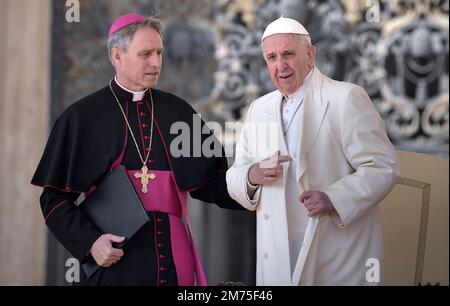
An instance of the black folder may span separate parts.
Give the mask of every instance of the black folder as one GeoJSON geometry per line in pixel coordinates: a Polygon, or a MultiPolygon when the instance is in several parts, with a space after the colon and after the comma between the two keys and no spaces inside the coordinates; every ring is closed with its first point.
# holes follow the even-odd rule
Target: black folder
{"type": "MultiPolygon", "coordinates": [[[[125,237],[125,242],[131,238],[149,219],[147,214],[126,173],[126,171],[121,165],[105,178],[101,185],[97,187],[93,194],[80,204],[80,208],[87,214],[102,233],[115,235],[125,237]]],[[[93,259],[86,262],[82,265],[87,277],[90,277],[99,267],[93,259]]],[[[118,247],[124,246],[122,244],[118,247]]]]}

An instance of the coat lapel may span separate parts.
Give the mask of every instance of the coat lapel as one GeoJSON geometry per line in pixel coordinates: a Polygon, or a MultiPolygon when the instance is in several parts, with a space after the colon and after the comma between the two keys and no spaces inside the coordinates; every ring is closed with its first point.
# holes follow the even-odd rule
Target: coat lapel
{"type": "Polygon", "coordinates": [[[301,277],[306,260],[308,254],[319,222],[319,217],[315,216],[310,218],[304,237],[301,250],[297,259],[296,263],[292,277],[292,285],[296,286],[299,285],[301,277]]]}
{"type": "MultiPolygon", "coordinates": [[[[322,95],[323,77],[319,70],[315,68],[311,85],[307,91],[305,96],[304,109],[301,119],[302,128],[301,131],[301,144],[296,157],[298,160],[297,177],[296,177],[299,184],[302,177],[306,170],[308,165],[306,161],[306,157],[318,136],[328,105],[328,101],[324,100],[322,95]]],[[[307,228],[304,237],[302,247],[298,256],[292,277],[292,285],[298,285],[299,283],[308,253],[312,243],[319,221],[319,217],[313,217],[309,219],[307,228]]]]}
{"type": "MultiPolygon", "coordinates": [[[[304,110],[301,119],[302,131],[300,147],[295,156],[299,162],[296,175],[299,181],[307,169],[306,157],[311,148],[318,136],[326,111],[329,102],[322,99],[322,93],[323,77],[319,70],[315,68],[313,74],[313,78],[310,87],[306,92],[304,104],[304,110]]],[[[303,246],[300,252],[291,280],[292,284],[296,285],[299,283],[305,262],[319,222],[319,218],[310,218],[305,235],[303,246]]],[[[282,127],[281,110],[282,95],[278,91],[273,104],[265,112],[267,122],[277,121],[278,146],[281,155],[289,155],[282,127]]],[[[284,177],[287,177],[287,171],[288,167],[284,167],[284,177]]]]}
{"type": "Polygon", "coordinates": [[[306,161],[306,157],[308,153],[318,136],[324,117],[327,107],[329,101],[323,100],[322,94],[323,77],[319,70],[315,67],[313,74],[313,79],[305,95],[304,110],[300,119],[302,127],[301,143],[296,158],[299,161],[296,176],[298,182],[305,172],[308,165],[306,161]]]}
{"type": "MultiPolygon", "coordinates": [[[[283,284],[289,284],[291,281],[289,254],[288,229],[286,214],[286,208],[283,204],[281,207],[279,201],[283,201],[284,197],[288,169],[289,167],[289,162],[283,166],[283,180],[282,184],[265,191],[271,193],[271,199],[276,200],[264,205],[267,205],[265,209],[271,214],[278,215],[279,224],[274,229],[275,234],[278,238],[276,251],[279,255],[276,265],[277,272],[277,279],[283,284]],[[274,210],[278,211],[275,214],[274,210]]],[[[276,91],[271,99],[270,107],[267,107],[264,113],[266,122],[276,122],[277,131],[276,135],[277,139],[277,150],[279,150],[281,155],[288,155],[288,148],[284,137],[282,120],[281,115],[281,104],[283,97],[279,91],[276,91]]],[[[274,242],[266,241],[270,247],[274,247],[274,242]]],[[[274,154],[274,152],[270,152],[269,154],[274,154]]]]}
{"type": "MultiPolygon", "coordinates": [[[[267,122],[276,122],[277,128],[277,133],[278,147],[281,155],[288,155],[288,151],[286,142],[284,137],[282,120],[281,117],[281,104],[283,96],[278,90],[274,100],[275,102],[265,112],[267,122]]],[[[276,152],[271,152],[272,154],[276,152]]]]}

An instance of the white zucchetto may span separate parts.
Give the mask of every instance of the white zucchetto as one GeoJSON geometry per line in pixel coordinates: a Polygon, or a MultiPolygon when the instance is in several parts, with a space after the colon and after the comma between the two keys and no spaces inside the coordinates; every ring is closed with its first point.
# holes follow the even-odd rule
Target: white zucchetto
{"type": "Polygon", "coordinates": [[[262,37],[262,41],[267,37],[276,34],[290,34],[309,35],[308,31],[307,31],[303,25],[294,19],[288,18],[282,16],[269,24],[266,28],[264,32],[262,37]]]}

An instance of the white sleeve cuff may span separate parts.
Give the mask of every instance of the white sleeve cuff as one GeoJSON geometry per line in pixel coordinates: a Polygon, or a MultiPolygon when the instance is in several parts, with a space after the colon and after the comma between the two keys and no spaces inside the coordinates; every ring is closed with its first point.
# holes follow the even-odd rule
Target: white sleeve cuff
{"type": "Polygon", "coordinates": [[[340,228],[344,228],[344,224],[341,219],[338,213],[334,207],[333,206],[333,210],[329,213],[330,218],[332,219],[336,226],[340,228]]]}
{"type": "Polygon", "coordinates": [[[250,204],[254,205],[258,204],[260,195],[261,185],[254,185],[250,183],[248,176],[248,173],[247,175],[247,186],[246,193],[247,199],[250,203],[250,204]]]}

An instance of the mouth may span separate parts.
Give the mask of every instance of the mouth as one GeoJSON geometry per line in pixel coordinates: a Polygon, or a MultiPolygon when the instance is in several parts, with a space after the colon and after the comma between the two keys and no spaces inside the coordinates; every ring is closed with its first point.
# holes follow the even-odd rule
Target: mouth
{"type": "Polygon", "coordinates": [[[293,76],[294,75],[292,72],[291,74],[281,75],[277,77],[282,80],[286,80],[293,76]]]}
{"type": "Polygon", "coordinates": [[[145,76],[155,77],[159,76],[159,72],[148,72],[150,73],[145,73],[145,76]]]}

